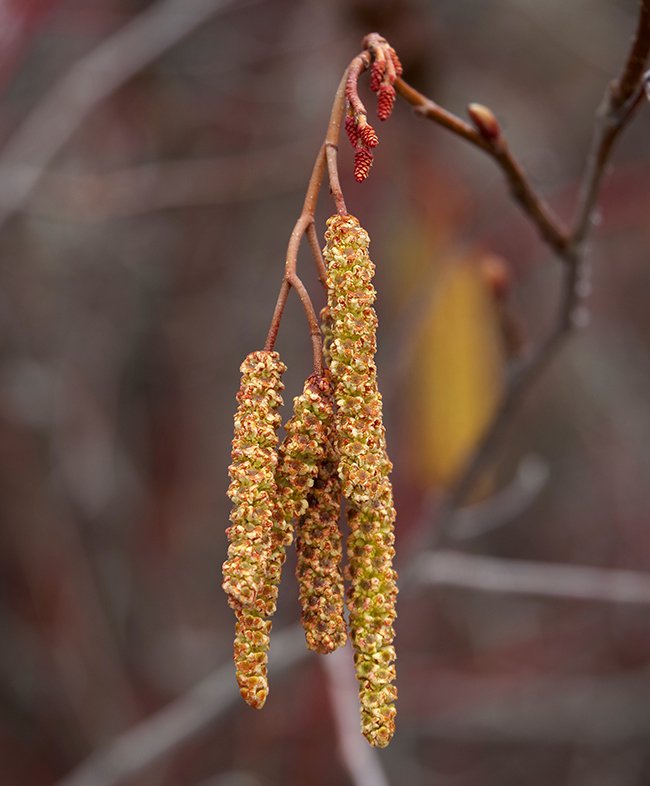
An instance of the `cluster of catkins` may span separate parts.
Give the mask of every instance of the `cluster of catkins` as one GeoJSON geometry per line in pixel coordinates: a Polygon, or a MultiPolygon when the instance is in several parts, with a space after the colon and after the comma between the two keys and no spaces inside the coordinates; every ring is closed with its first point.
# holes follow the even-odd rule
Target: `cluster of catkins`
{"type": "MultiPolygon", "coordinates": [[[[378,145],[379,139],[374,129],[368,122],[366,109],[359,96],[357,82],[358,72],[351,68],[346,85],[346,106],[345,129],[349,140],[354,149],[354,177],[360,183],[368,177],[373,160],[372,150],[378,145]]],[[[394,82],[402,73],[402,66],[397,54],[384,38],[374,33],[368,37],[368,48],[373,57],[370,75],[370,89],[377,94],[377,116],[382,122],[391,116],[396,96],[394,82]]]]}
{"type": "Polygon", "coordinates": [[[307,647],[326,654],[345,644],[349,628],[359,686],[362,732],[373,746],[386,746],[394,733],[396,699],[394,629],[397,573],[393,570],[395,513],[389,476],[392,466],[388,457],[375,362],[377,317],[374,309],[373,264],[368,254],[369,236],[352,215],[336,215],[329,219],[324,254],[327,270],[328,304],[323,313],[324,352],[327,368],[307,378],[302,394],[294,399],[294,414],[286,424],[284,441],[278,443],[283,365],[276,351],[256,351],[244,360],[235,422],[229,492],[232,503],[228,558],[223,567],[223,587],[236,616],[234,655],[237,680],[243,697],[252,707],[262,707],[268,693],[267,662],[270,631],[286,549],[296,539],[299,593],[307,647]],[[347,565],[342,573],[342,538],[339,528],[342,497],[346,503],[348,524],[347,565]],[[349,586],[345,594],[344,574],[349,586]]]}

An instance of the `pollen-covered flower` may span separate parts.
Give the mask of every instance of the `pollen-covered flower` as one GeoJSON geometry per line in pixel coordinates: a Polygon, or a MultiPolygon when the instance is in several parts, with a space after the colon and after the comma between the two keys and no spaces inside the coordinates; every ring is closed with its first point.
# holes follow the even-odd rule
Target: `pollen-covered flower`
{"type": "Polygon", "coordinates": [[[233,503],[230,519],[232,523],[227,532],[229,541],[228,558],[223,566],[223,588],[227,595],[231,606],[236,610],[253,601],[264,585],[270,555],[273,514],[276,496],[277,432],[281,419],[277,410],[282,403],[281,392],[284,388],[280,378],[286,369],[276,352],[258,351],[249,354],[241,365],[242,379],[237,398],[239,406],[234,419],[234,436],[232,446],[232,463],[229,469],[230,483],[228,494],[233,503]]]}
{"type": "Polygon", "coordinates": [[[286,425],[286,436],[279,449],[275,478],[276,486],[269,554],[265,578],[256,596],[237,613],[234,655],[237,678],[242,696],[248,703],[257,708],[262,706],[268,693],[267,674],[267,661],[271,623],[270,619],[275,612],[282,567],[286,557],[285,549],[293,540],[293,521],[307,510],[307,497],[313,485],[326,448],[325,424],[332,419],[332,393],[329,373],[311,376],[306,380],[302,394],[294,399],[294,415],[286,425]]]}
{"type": "Polygon", "coordinates": [[[324,256],[328,264],[328,307],[332,325],[332,336],[329,347],[330,365],[334,381],[337,408],[336,425],[339,460],[339,474],[343,483],[343,495],[357,508],[376,498],[381,477],[381,464],[384,455],[383,444],[382,404],[377,385],[375,361],[377,319],[373,306],[376,294],[372,282],[375,268],[368,254],[369,236],[355,217],[337,215],[329,219],[324,256]]]}
{"type": "Polygon", "coordinates": [[[298,580],[302,622],[308,648],[320,653],[328,653],[345,644],[347,636],[344,615],[344,586],[341,572],[342,540],[339,525],[341,506],[341,486],[337,471],[338,465],[334,440],[334,412],[327,424],[328,435],[326,454],[320,464],[318,474],[309,498],[309,508],[298,523],[296,544],[297,556],[296,575],[298,580]]]}
{"type": "Polygon", "coordinates": [[[379,495],[373,504],[361,509],[351,508],[348,512],[349,534],[347,542],[348,572],[351,584],[348,592],[347,601],[350,617],[350,633],[355,653],[355,669],[359,686],[362,732],[371,744],[378,747],[386,747],[394,732],[395,724],[397,690],[394,684],[395,677],[394,620],[396,616],[397,575],[392,566],[394,555],[394,529],[395,513],[387,464],[379,495]]]}
{"type": "Polygon", "coordinates": [[[351,584],[348,594],[351,639],[353,643],[361,709],[362,731],[371,744],[382,747],[388,744],[394,730],[396,688],[393,683],[395,675],[394,627],[397,576],[393,568],[395,511],[389,476],[392,468],[386,449],[386,440],[375,362],[377,318],[373,307],[375,292],[372,282],[375,268],[368,255],[369,237],[353,216],[335,216],[329,219],[324,256],[328,263],[328,308],[331,321],[330,366],[334,382],[337,407],[336,425],[340,475],[344,494],[349,503],[348,518],[350,532],[347,543],[348,569],[351,584]]]}

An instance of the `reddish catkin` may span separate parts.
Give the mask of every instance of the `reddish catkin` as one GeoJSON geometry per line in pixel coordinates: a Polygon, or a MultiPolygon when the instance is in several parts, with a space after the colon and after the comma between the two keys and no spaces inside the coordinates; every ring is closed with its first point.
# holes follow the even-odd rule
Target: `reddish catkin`
{"type": "Polygon", "coordinates": [[[374,92],[378,92],[386,69],[386,64],[385,60],[375,60],[372,65],[371,69],[370,84],[371,90],[374,92]]]}
{"type": "Polygon", "coordinates": [[[255,598],[237,614],[234,649],[236,674],[242,697],[253,707],[262,708],[268,694],[267,667],[271,618],[275,612],[282,567],[286,557],[286,547],[293,541],[293,520],[307,511],[307,500],[325,452],[327,442],[326,423],[331,421],[333,407],[331,382],[328,374],[312,375],[306,380],[302,394],[294,399],[294,416],[285,424],[286,436],[280,447],[275,477],[276,483],[276,497],[274,501],[270,549],[265,580],[255,598]]]}
{"type": "Polygon", "coordinates": [[[345,119],[345,130],[349,140],[352,146],[355,147],[359,141],[359,133],[356,120],[353,115],[347,115],[345,119]]]}
{"type": "Polygon", "coordinates": [[[278,409],[282,403],[281,392],[283,388],[281,377],[286,369],[277,352],[257,351],[248,355],[241,366],[242,377],[240,389],[237,395],[238,407],[234,421],[234,435],[232,445],[232,463],[229,468],[230,482],[228,494],[233,503],[230,519],[232,523],[227,532],[229,542],[228,557],[223,566],[223,588],[232,607],[237,610],[254,599],[265,582],[270,552],[276,489],[275,473],[277,462],[278,429],[281,421],[278,409]]]}
{"type": "Polygon", "coordinates": [[[378,92],[377,113],[380,120],[385,121],[391,116],[396,96],[395,89],[391,83],[383,82],[380,87],[378,92]]]}
{"type": "Polygon", "coordinates": [[[354,163],[354,177],[357,182],[363,182],[368,177],[373,161],[373,156],[370,150],[365,147],[360,146],[355,150],[354,163]]]}
{"type": "Polygon", "coordinates": [[[328,308],[331,322],[330,365],[334,381],[337,408],[336,421],[339,469],[344,495],[349,503],[348,518],[350,531],[347,544],[348,570],[351,583],[348,598],[351,637],[355,652],[355,666],[359,687],[362,732],[373,746],[385,747],[394,733],[396,689],[395,684],[395,651],[393,646],[397,575],[393,568],[395,511],[389,475],[392,467],[387,455],[381,396],[378,391],[375,361],[377,318],[373,307],[375,292],[372,282],[374,266],[368,254],[369,238],[355,217],[346,215],[329,218],[324,257],[328,264],[328,308]]]}
{"type": "Polygon", "coordinates": [[[358,132],[358,136],[365,146],[372,148],[377,146],[379,142],[377,135],[373,127],[369,124],[365,123],[364,125],[359,124],[358,132]]]}
{"type": "Polygon", "coordinates": [[[389,55],[392,61],[395,71],[397,77],[402,76],[403,72],[403,67],[397,53],[393,47],[389,46],[388,49],[389,55]]]}

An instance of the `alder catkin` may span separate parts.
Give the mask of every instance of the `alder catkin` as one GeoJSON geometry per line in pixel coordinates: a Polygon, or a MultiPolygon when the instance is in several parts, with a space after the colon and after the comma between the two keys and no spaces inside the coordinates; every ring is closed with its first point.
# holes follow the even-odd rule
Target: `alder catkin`
{"type": "Polygon", "coordinates": [[[394,528],[395,514],[387,464],[385,478],[375,504],[361,509],[351,508],[348,512],[349,535],[347,541],[348,571],[350,583],[347,600],[350,617],[350,633],[354,649],[355,668],[359,686],[362,732],[373,746],[386,747],[394,732],[395,724],[397,689],[393,683],[396,677],[393,621],[396,617],[397,575],[392,566],[394,555],[394,528]]]}
{"type": "Polygon", "coordinates": [[[375,268],[368,255],[369,237],[356,218],[348,215],[329,218],[324,257],[328,264],[328,308],[331,327],[329,354],[337,407],[336,423],[339,470],[344,495],[349,503],[348,515],[349,529],[347,549],[350,586],[347,599],[350,616],[350,633],[355,653],[355,666],[359,687],[362,731],[372,745],[383,747],[389,743],[394,731],[396,709],[394,630],[397,573],[393,570],[395,512],[389,475],[393,468],[387,455],[381,396],[378,390],[375,361],[377,319],[373,306],[376,294],[372,282],[375,268]]]}
{"type": "Polygon", "coordinates": [[[232,445],[232,462],[229,468],[230,483],[228,494],[233,503],[227,535],[229,540],[228,557],[223,566],[223,588],[232,607],[236,610],[253,601],[264,585],[270,554],[274,507],[277,493],[275,475],[277,463],[278,428],[282,420],[277,410],[282,403],[281,392],[284,388],[280,378],[286,369],[277,352],[257,351],[248,355],[240,367],[242,375],[240,389],[237,395],[238,407],[234,420],[234,435],[232,445]]]}
{"type": "Polygon", "coordinates": [[[344,614],[344,585],[341,571],[342,549],[342,539],[339,527],[341,507],[341,487],[334,438],[334,409],[325,425],[327,434],[326,451],[320,463],[317,477],[308,500],[309,507],[298,523],[296,543],[297,559],[296,569],[301,607],[301,618],[308,648],[320,653],[328,653],[345,644],[347,636],[344,614]]]}
{"type": "Polygon", "coordinates": [[[373,306],[376,295],[372,282],[374,267],[368,253],[369,237],[354,216],[337,216],[328,219],[324,257],[328,265],[328,310],[331,323],[331,337],[328,348],[337,406],[336,425],[339,472],[343,485],[343,494],[349,502],[358,507],[376,498],[383,469],[383,443],[382,404],[377,385],[375,361],[377,319],[373,306]]]}
{"type": "Polygon", "coordinates": [[[276,493],[272,508],[273,518],[270,540],[270,549],[265,578],[256,596],[237,613],[234,650],[236,674],[242,696],[252,707],[261,708],[268,694],[267,665],[271,619],[276,609],[279,584],[287,546],[293,541],[293,521],[307,510],[307,497],[312,487],[326,448],[325,423],[332,418],[332,393],[329,375],[314,375],[306,380],[302,394],[294,399],[294,416],[285,424],[286,436],[279,448],[275,475],[276,493]]]}

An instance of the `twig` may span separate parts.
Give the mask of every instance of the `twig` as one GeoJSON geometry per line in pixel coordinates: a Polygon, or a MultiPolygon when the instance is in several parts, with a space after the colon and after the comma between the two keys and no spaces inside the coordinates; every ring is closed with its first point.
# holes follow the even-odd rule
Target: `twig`
{"type": "Polygon", "coordinates": [[[357,696],[357,688],[349,645],[320,659],[327,676],[328,690],[336,723],[338,742],[342,761],[346,768],[353,786],[389,786],[389,782],[380,762],[376,749],[369,746],[359,732],[359,710],[357,696]]]}
{"type": "MultiPolygon", "coordinates": [[[[89,54],[77,61],[24,120],[5,144],[0,157],[0,230],[12,216],[24,206],[48,166],[97,105],[107,98],[129,79],[218,13],[227,9],[243,6],[230,0],[159,0],[102,43],[89,54]],[[10,175],[14,165],[29,163],[20,180],[10,179],[10,187],[5,183],[4,170],[8,168],[10,175]]],[[[246,0],[248,6],[255,0],[246,0]]]]}
{"type": "Polygon", "coordinates": [[[557,598],[646,605],[650,604],[650,574],[634,571],[488,557],[449,551],[440,551],[423,554],[419,557],[413,569],[413,580],[422,584],[444,585],[489,592],[557,598]]]}
{"type": "MultiPolygon", "coordinates": [[[[57,786],[113,786],[133,778],[158,762],[170,756],[182,746],[205,731],[238,701],[239,693],[230,664],[219,668],[188,692],[149,718],[126,731],[106,748],[94,754],[60,782],[57,786]]],[[[274,635],[271,669],[276,676],[286,671],[299,662],[307,655],[302,628],[299,624],[274,635]]]]}
{"type": "Polygon", "coordinates": [[[325,283],[326,273],[318,245],[318,240],[313,226],[318,197],[326,170],[327,171],[332,195],[338,214],[346,214],[346,209],[338,175],[336,152],[344,110],[345,88],[349,66],[341,80],[335,95],[325,138],[317,156],[308,185],[302,209],[291,234],[286,254],[284,275],[265,344],[265,349],[270,351],[274,347],[289,291],[293,287],[299,296],[306,314],[312,342],[314,373],[320,373],[323,367],[322,350],[322,338],[318,321],[311,299],[296,271],[298,253],[302,237],[307,234],[320,280],[325,283]]]}
{"type": "Polygon", "coordinates": [[[492,157],[501,169],[509,185],[512,195],[538,229],[544,239],[557,253],[561,253],[567,242],[567,233],[549,207],[534,190],[523,170],[510,151],[506,140],[500,132],[492,137],[484,136],[466,122],[446,110],[422,94],[402,79],[398,78],[395,83],[396,91],[423,116],[433,121],[482,150],[492,157]]]}
{"type": "Polygon", "coordinates": [[[650,49],[650,0],[642,0],[635,37],[621,74],[608,88],[598,113],[582,182],[576,215],[571,232],[567,231],[533,189],[522,169],[512,155],[492,113],[484,107],[477,107],[478,113],[470,113],[476,125],[476,129],[445,110],[401,80],[396,81],[397,91],[424,116],[436,122],[491,155],[504,173],[514,197],[564,266],[564,278],[557,316],[549,333],[534,352],[513,369],[502,399],[493,418],[481,438],[473,455],[451,491],[439,520],[437,535],[443,534],[450,525],[452,511],[468,499],[526,394],[537,381],[573,329],[583,322],[582,302],[585,294],[586,265],[585,246],[594,218],[599,190],[615,140],[633,115],[643,91],[643,72],[650,49]]]}

